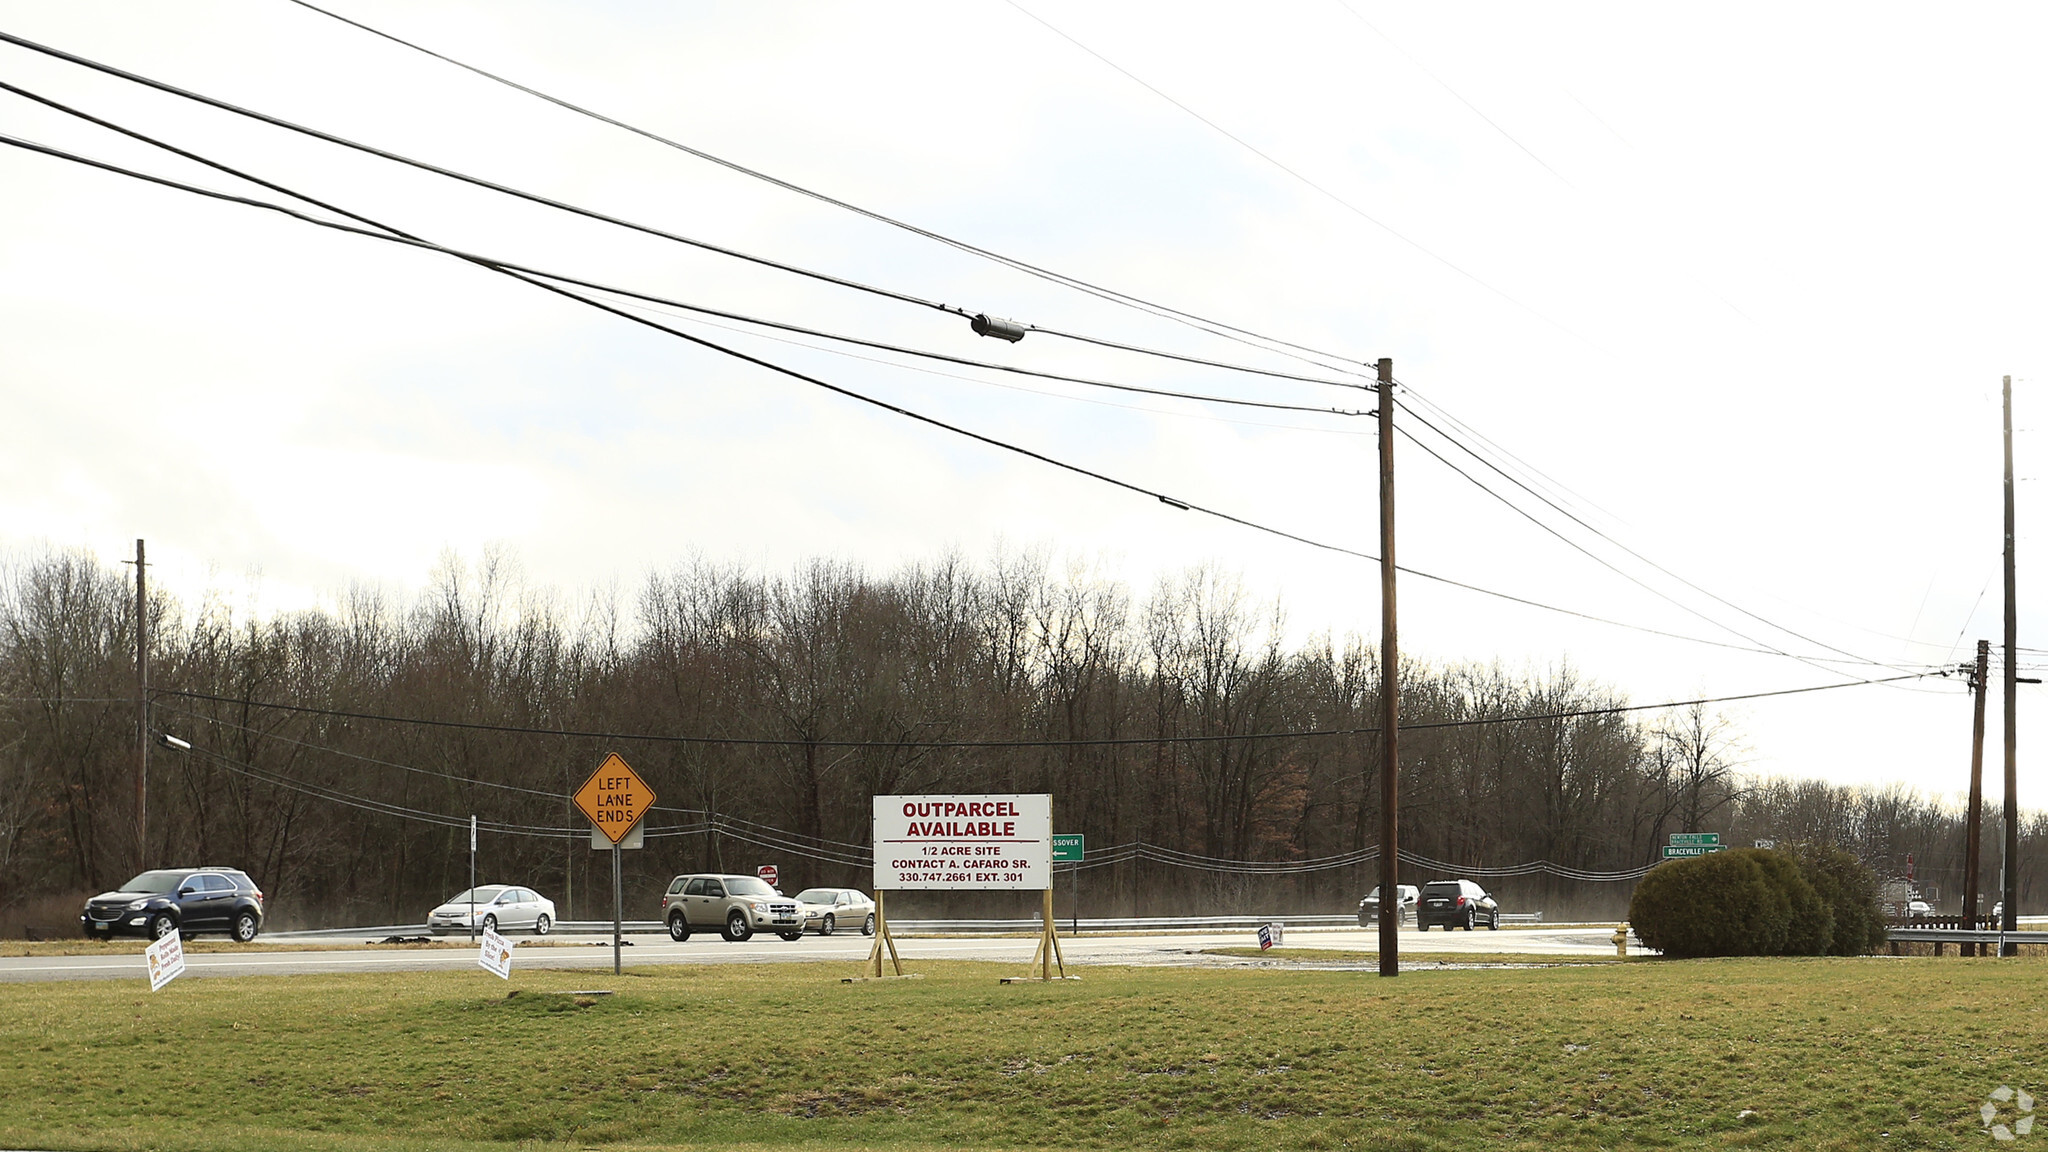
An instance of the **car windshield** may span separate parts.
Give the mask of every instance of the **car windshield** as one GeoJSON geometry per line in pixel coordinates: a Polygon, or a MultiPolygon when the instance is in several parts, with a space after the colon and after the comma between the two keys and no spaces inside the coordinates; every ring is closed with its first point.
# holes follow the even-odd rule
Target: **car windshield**
{"type": "Polygon", "coordinates": [[[467,904],[473,901],[478,904],[490,903],[505,891],[505,886],[481,886],[471,890],[465,890],[449,898],[444,904],[467,904]]]}
{"type": "Polygon", "coordinates": [[[1379,887],[1375,887],[1366,895],[1365,899],[1370,900],[1378,900],[1380,893],[1379,887]]]}
{"type": "Polygon", "coordinates": [[[1423,890],[1426,895],[1449,896],[1454,896],[1462,894],[1461,886],[1455,881],[1429,883],[1423,890]]]}
{"type": "Polygon", "coordinates": [[[773,889],[762,880],[752,877],[729,877],[724,881],[729,895],[757,897],[771,897],[776,895],[773,889]]]}
{"type": "Polygon", "coordinates": [[[838,891],[833,889],[814,888],[802,891],[794,898],[799,902],[819,904],[832,904],[837,900],[838,891]]]}
{"type": "Polygon", "coordinates": [[[119,890],[125,892],[150,893],[169,893],[175,891],[179,884],[189,873],[181,870],[157,870],[143,873],[124,883],[119,890]]]}

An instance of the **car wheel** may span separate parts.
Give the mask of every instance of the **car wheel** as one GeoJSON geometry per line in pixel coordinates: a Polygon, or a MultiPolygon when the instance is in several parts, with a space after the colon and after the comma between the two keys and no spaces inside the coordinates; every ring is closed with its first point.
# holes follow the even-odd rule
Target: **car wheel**
{"type": "Polygon", "coordinates": [[[1496,910],[1489,919],[1489,931],[1497,931],[1499,927],[1499,914],[1496,910]]]}
{"type": "Polygon", "coordinates": [[[777,935],[782,939],[789,942],[796,942],[801,940],[803,932],[799,931],[778,931],[777,935]]]}
{"type": "Polygon", "coordinates": [[[147,924],[146,930],[152,940],[160,940],[177,932],[177,922],[169,913],[161,912],[151,917],[147,924]]]}
{"type": "Polygon", "coordinates": [[[731,942],[743,942],[749,939],[753,933],[744,914],[738,911],[734,911],[728,916],[725,927],[725,938],[731,942]]]}
{"type": "Polygon", "coordinates": [[[232,927],[232,938],[239,943],[251,943],[257,936],[261,927],[258,918],[252,911],[244,910],[236,915],[232,927]]]}
{"type": "Polygon", "coordinates": [[[876,929],[876,918],[873,913],[869,913],[866,917],[863,925],[862,932],[863,936],[874,936],[876,929]]]}
{"type": "Polygon", "coordinates": [[[495,932],[498,926],[498,922],[495,914],[487,914],[482,921],[482,928],[484,931],[495,932]]]}
{"type": "Polygon", "coordinates": [[[1469,932],[1475,929],[1476,921],[1476,913],[1469,910],[1465,918],[1464,929],[1469,932]]]}
{"type": "Polygon", "coordinates": [[[536,936],[547,936],[552,929],[552,919],[544,913],[537,917],[533,931],[536,936]]]}
{"type": "Polygon", "coordinates": [[[834,934],[836,927],[836,920],[834,914],[828,913],[823,919],[821,926],[821,935],[829,936],[834,934]]]}
{"type": "Polygon", "coordinates": [[[668,931],[673,941],[680,942],[688,941],[691,931],[684,915],[679,912],[671,915],[668,921],[668,931]]]}

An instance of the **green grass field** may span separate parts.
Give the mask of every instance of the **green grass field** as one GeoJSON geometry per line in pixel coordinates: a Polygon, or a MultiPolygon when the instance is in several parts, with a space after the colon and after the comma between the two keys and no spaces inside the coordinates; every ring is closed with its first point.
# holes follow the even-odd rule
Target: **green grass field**
{"type": "Polygon", "coordinates": [[[1397,980],[1328,971],[1082,968],[1080,982],[999,986],[1010,965],[923,963],[923,980],[841,984],[846,964],[653,967],[614,977],[524,968],[508,984],[480,972],[183,979],[152,995],[142,980],[0,984],[0,1147],[397,1150],[486,1147],[663,1147],[1244,1149],[1949,1148],[1989,1146],[1977,1110],[2000,1084],[2042,1093],[2047,961],[1946,959],[1712,960],[1415,972],[1397,980]],[[545,991],[612,987],[606,997],[547,995],[545,991]]]}

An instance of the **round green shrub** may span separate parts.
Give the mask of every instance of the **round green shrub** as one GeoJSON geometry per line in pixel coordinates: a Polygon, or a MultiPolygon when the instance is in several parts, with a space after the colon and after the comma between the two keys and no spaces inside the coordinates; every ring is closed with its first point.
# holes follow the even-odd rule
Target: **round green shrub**
{"type": "Polygon", "coordinates": [[[1791,913],[1784,940],[1773,954],[1786,955],[1822,955],[1828,952],[1834,933],[1834,913],[1829,903],[1823,900],[1804,873],[1798,860],[1790,854],[1772,850],[1746,849],[1737,853],[1748,856],[1756,862],[1768,881],[1786,895],[1791,913]]]}
{"type": "Polygon", "coordinates": [[[1825,951],[1834,955],[1857,955],[1872,952],[1884,944],[1886,926],[1878,894],[1878,881],[1874,872],[1852,853],[1830,844],[1795,843],[1787,846],[1787,851],[1798,863],[1801,871],[1822,901],[1831,907],[1833,925],[1831,939],[1825,951]]]}
{"type": "Polygon", "coordinates": [[[1790,933],[1793,914],[1792,900],[1757,861],[1753,850],[1670,860],[1651,870],[1637,885],[1629,907],[1629,923],[1646,946],[1671,957],[1770,955],[1782,952],[1790,933]]]}

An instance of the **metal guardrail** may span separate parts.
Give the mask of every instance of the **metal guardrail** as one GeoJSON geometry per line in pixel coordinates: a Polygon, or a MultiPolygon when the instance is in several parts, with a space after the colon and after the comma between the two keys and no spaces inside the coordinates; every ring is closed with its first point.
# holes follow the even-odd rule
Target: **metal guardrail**
{"type": "Polygon", "coordinates": [[[2014,931],[1925,928],[1919,929],[1902,928],[1886,930],[1887,941],[1893,943],[1949,943],[2000,944],[2004,943],[2025,944],[2048,944],[2048,931],[2014,931]]]}
{"type": "MultiPolygon", "coordinates": [[[[1080,918],[1077,929],[1083,933],[1147,931],[1254,931],[1262,925],[1276,923],[1295,929],[1349,928],[1358,926],[1356,914],[1310,915],[1080,918]]],[[[1037,918],[1013,919],[893,919],[889,926],[894,934],[925,935],[1036,933],[1042,925],[1037,918]]],[[[339,936],[423,936],[431,934],[426,924],[405,924],[264,933],[266,938],[278,940],[331,938],[339,936]]],[[[613,922],[607,921],[557,921],[554,932],[572,935],[609,935],[613,922]]],[[[624,933],[664,933],[665,923],[657,920],[629,920],[622,923],[624,933]]],[[[1530,925],[1543,923],[1539,913],[1502,913],[1501,923],[1530,925]]],[[[1070,917],[1056,917],[1056,925],[1063,930],[1072,930],[1077,922],[1070,917]]],[[[460,939],[462,933],[449,933],[444,939],[460,939]]]]}

